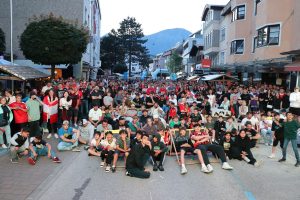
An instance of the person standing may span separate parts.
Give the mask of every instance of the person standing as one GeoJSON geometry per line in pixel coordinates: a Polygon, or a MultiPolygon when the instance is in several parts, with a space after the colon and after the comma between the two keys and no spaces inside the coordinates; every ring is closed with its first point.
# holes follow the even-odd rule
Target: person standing
{"type": "Polygon", "coordinates": [[[48,139],[52,137],[52,134],[54,134],[55,138],[58,138],[57,130],[58,114],[58,99],[55,95],[54,91],[53,90],[49,90],[47,95],[44,97],[43,102],[43,123],[44,121],[47,125],[47,128],[49,132],[48,136],[47,137],[48,139]]]}
{"type": "Polygon", "coordinates": [[[41,130],[39,125],[40,117],[40,109],[41,101],[36,97],[36,93],[35,92],[31,92],[30,94],[30,98],[26,103],[26,105],[28,109],[28,123],[30,131],[30,137],[40,136],[41,134],[41,130]]]}
{"type": "Polygon", "coordinates": [[[297,147],[297,131],[300,127],[300,125],[298,121],[294,120],[294,115],[290,112],[288,112],[287,115],[287,121],[283,123],[284,137],[284,141],[283,148],[282,152],[283,156],[279,161],[279,162],[283,162],[286,161],[286,154],[288,143],[291,142],[295,156],[297,162],[296,162],[295,166],[298,167],[300,166],[300,162],[299,153],[297,147]]]}
{"type": "Polygon", "coordinates": [[[289,111],[293,114],[299,116],[300,116],[300,95],[299,88],[297,87],[293,90],[295,91],[291,93],[290,96],[289,101],[290,99],[290,109],[289,111]]]}
{"type": "Polygon", "coordinates": [[[22,102],[22,97],[19,93],[17,96],[16,94],[16,102],[9,104],[9,106],[13,112],[15,123],[13,134],[14,133],[18,132],[27,125],[28,121],[28,115],[27,111],[28,111],[26,104],[22,102]]]}
{"type": "Polygon", "coordinates": [[[0,98],[0,104],[1,102],[0,111],[0,146],[2,146],[2,148],[8,148],[5,144],[3,138],[3,137],[4,132],[6,136],[6,140],[9,147],[10,144],[11,136],[11,131],[10,124],[13,119],[13,115],[11,109],[6,104],[7,101],[5,97],[1,97],[3,98],[0,98]]]}

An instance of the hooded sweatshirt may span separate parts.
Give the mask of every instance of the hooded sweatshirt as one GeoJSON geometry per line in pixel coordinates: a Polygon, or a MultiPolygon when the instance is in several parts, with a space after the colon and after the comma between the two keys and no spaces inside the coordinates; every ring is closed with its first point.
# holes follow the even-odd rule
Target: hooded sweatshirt
{"type": "Polygon", "coordinates": [[[167,152],[168,148],[166,146],[162,141],[161,143],[161,136],[160,134],[156,134],[152,137],[156,137],[157,138],[157,142],[154,142],[152,139],[151,143],[152,147],[151,151],[154,152],[156,150],[161,150],[163,152],[167,152]]]}

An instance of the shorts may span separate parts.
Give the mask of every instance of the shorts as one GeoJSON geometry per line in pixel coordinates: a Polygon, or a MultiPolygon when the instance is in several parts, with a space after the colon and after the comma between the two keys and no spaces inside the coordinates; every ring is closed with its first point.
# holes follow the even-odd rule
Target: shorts
{"type": "Polygon", "coordinates": [[[193,153],[194,154],[195,149],[191,147],[181,147],[179,150],[179,151],[184,150],[186,154],[187,153],[190,152],[188,153],[193,153]]]}
{"type": "Polygon", "coordinates": [[[69,114],[73,117],[78,117],[78,109],[72,108],[71,110],[70,108],[70,113],[72,114],[69,114]]]}

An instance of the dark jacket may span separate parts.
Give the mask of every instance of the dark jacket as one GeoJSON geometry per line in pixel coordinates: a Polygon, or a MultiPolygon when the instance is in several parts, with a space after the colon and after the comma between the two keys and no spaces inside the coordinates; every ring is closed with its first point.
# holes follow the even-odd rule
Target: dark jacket
{"type": "Polygon", "coordinates": [[[126,169],[130,169],[137,168],[141,170],[144,170],[145,159],[146,160],[148,159],[150,154],[150,150],[149,146],[145,145],[144,148],[140,142],[139,144],[135,145],[131,150],[127,159],[126,164],[126,169]]]}
{"type": "Polygon", "coordinates": [[[156,137],[158,141],[156,142],[155,143],[152,139],[151,144],[152,147],[151,152],[154,152],[154,150],[161,150],[163,152],[167,152],[168,148],[166,146],[162,141],[161,143],[161,136],[160,134],[157,134],[153,136],[156,137]]]}
{"type": "Polygon", "coordinates": [[[251,141],[250,139],[246,134],[245,138],[242,138],[238,135],[235,140],[234,146],[238,148],[240,152],[241,151],[249,151],[251,147],[251,141]]]}

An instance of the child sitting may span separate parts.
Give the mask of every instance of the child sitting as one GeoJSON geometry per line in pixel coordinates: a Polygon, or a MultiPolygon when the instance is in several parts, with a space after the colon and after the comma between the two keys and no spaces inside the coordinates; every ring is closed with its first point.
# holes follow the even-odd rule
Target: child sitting
{"type": "Polygon", "coordinates": [[[100,165],[100,167],[103,167],[105,163],[104,161],[106,158],[106,166],[105,170],[106,172],[110,172],[111,168],[111,166],[110,166],[113,159],[113,155],[116,148],[116,140],[113,136],[112,132],[111,131],[107,131],[105,135],[106,137],[105,139],[101,141],[101,146],[103,149],[100,156],[101,156],[102,161],[100,165]]]}
{"type": "Polygon", "coordinates": [[[151,155],[153,162],[153,171],[157,171],[159,169],[160,171],[164,171],[163,164],[164,159],[165,157],[165,153],[166,153],[168,149],[164,143],[162,142],[161,141],[161,136],[160,134],[156,134],[152,136],[154,137],[153,138],[151,144],[152,148],[151,151],[151,155]],[[159,161],[159,165],[157,167],[157,161],[159,161]]]}
{"type": "Polygon", "coordinates": [[[103,135],[99,132],[95,132],[94,137],[91,141],[90,146],[88,150],[88,155],[91,156],[96,156],[100,157],[101,152],[102,150],[101,145],[101,141],[103,137],[100,137],[103,135]]]}
{"type": "Polygon", "coordinates": [[[220,144],[224,149],[224,151],[226,155],[229,159],[232,159],[232,147],[234,142],[231,138],[231,132],[226,132],[223,139],[221,140],[220,144]]]}
{"type": "Polygon", "coordinates": [[[120,133],[120,136],[117,141],[116,148],[114,155],[113,163],[112,168],[112,172],[115,172],[116,170],[116,165],[119,155],[119,154],[123,153],[124,155],[124,159],[125,165],[126,167],[126,160],[129,154],[130,150],[130,139],[126,136],[128,136],[128,134],[126,130],[120,130],[119,135],[120,133]]]}
{"type": "Polygon", "coordinates": [[[27,158],[29,164],[34,165],[35,165],[37,160],[38,156],[48,156],[48,158],[53,159],[51,160],[55,163],[59,163],[61,162],[59,158],[58,158],[53,150],[52,151],[51,145],[42,139],[42,136],[35,136],[32,140],[29,147],[30,151],[30,153],[28,159],[27,158]]]}

